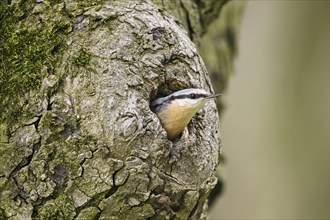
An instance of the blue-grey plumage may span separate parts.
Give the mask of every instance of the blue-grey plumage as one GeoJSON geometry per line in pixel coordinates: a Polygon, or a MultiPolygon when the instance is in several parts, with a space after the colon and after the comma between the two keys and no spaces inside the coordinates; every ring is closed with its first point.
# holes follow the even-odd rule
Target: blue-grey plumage
{"type": "Polygon", "coordinates": [[[165,97],[158,98],[151,103],[151,107],[152,111],[156,113],[159,118],[162,125],[166,131],[168,139],[173,140],[178,137],[190,121],[197,111],[203,107],[207,101],[212,99],[221,95],[222,94],[210,94],[203,90],[199,89],[189,88],[191,89],[186,89],[175,92],[165,97]]]}

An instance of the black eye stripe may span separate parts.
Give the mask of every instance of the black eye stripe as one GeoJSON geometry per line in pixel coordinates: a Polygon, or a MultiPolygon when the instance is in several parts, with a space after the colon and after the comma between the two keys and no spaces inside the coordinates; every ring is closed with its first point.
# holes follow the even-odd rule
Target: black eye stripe
{"type": "Polygon", "coordinates": [[[173,96],[172,99],[182,99],[187,98],[196,99],[204,97],[204,98],[208,96],[205,94],[199,94],[191,93],[193,94],[188,94],[173,96]]]}
{"type": "Polygon", "coordinates": [[[189,97],[193,99],[196,99],[197,98],[196,94],[192,93],[192,95],[191,93],[189,97]]]}
{"type": "Polygon", "coordinates": [[[156,109],[163,105],[167,105],[171,103],[174,100],[179,99],[183,99],[188,98],[193,99],[204,98],[208,96],[207,94],[201,94],[192,93],[188,94],[172,96],[174,95],[170,96],[169,96],[162,100],[161,101],[157,99],[152,102],[150,106],[150,107],[154,112],[158,110],[156,109]]]}

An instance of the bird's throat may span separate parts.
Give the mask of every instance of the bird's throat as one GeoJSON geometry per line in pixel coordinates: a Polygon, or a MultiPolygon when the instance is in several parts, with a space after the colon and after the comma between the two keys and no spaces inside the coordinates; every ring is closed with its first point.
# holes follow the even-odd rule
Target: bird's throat
{"type": "Polygon", "coordinates": [[[199,109],[192,109],[188,111],[187,110],[187,109],[182,106],[175,104],[177,103],[173,103],[167,108],[172,108],[165,112],[167,112],[167,114],[160,113],[159,115],[161,122],[161,123],[165,130],[166,130],[168,139],[173,140],[181,134],[181,133],[188,124],[192,118],[198,110],[199,109]]]}

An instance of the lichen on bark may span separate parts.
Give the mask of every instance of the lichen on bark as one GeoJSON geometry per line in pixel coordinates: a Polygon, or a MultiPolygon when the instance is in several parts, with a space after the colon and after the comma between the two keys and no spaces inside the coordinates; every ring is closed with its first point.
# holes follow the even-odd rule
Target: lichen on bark
{"type": "Polygon", "coordinates": [[[214,101],[209,103],[193,118],[179,141],[170,142],[157,117],[149,108],[150,102],[157,97],[188,87],[197,87],[212,92],[211,82],[203,62],[187,33],[177,20],[165,10],[148,1],[105,1],[81,3],[72,0],[60,1],[13,1],[1,9],[5,12],[1,19],[1,43],[1,76],[5,76],[1,82],[2,108],[0,132],[0,191],[1,199],[0,203],[1,217],[16,219],[49,219],[53,218],[66,219],[131,219],[155,219],[184,218],[197,219],[205,217],[207,196],[216,182],[214,171],[218,161],[220,144],[218,115],[214,101]],[[12,28],[14,23],[18,24],[19,29],[12,28]],[[10,12],[16,12],[12,19],[10,12]]]}

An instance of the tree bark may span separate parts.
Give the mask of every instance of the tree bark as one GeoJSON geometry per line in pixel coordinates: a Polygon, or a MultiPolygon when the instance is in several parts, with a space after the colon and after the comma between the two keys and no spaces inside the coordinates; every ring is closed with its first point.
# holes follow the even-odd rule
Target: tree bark
{"type": "Polygon", "coordinates": [[[190,87],[202,88],[212,93],[212,87],[206,68],[191,39],[197,42],[210,21],[219,11],[224,2],[194,1],[155,2],[143,1],[88,1],[81,3],[74,1],[19,0],[0,3],[1,14],[0,77],[1,107],[0,142],[0,217],[14,219],[172,219],[201,219],[206,217],[208,195],[216,183],[214,172],[218,163],[220,143],[219,120],[215,103],[208,103],[193,119],[180,139],[175,142],[169,141],[157,117],[149,108],[149,103],[157,97],[190,87]],[[199,11],[195,16],[191,16],[193,9],[199,11]],[[188,34],[180,24],[180,20],[184,23],[188,34]]]}

